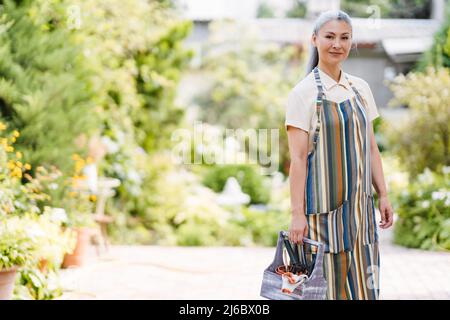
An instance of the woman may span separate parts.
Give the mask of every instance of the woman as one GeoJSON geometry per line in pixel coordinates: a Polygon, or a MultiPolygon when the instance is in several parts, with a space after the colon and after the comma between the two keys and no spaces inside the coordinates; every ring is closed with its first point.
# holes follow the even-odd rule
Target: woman
{"type": "MultiPolygon", "coordinates": [[[[303,236],[325,243],[324,274],[328,282],[327,299],[379,299],[379,245],[372,190],[372,181],[378,196],[381,215],[380,228],[389,228],[393,221],[393,210],[388,199],[380,155],[374,136],[372,122],[378,115],[374,99],[368,84],[363,79],[342,72],[341,64],[347,58],[352,45],[352,25],[349,16],[341,11],[328,11],[318,17],[311,39],[313,50],[307,76],[289,92],[286,114],[286,125],[291,159],[290,174],[291,208],[292,216],[289,233],[290,241],[302,245],[303,236]]],[[[310,248],[308,259],[314,260],[315,248],[310,248]]]]}

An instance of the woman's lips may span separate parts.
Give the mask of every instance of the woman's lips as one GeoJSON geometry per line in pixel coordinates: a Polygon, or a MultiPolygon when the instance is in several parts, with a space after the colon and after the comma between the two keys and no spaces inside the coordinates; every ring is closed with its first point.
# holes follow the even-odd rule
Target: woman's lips
{"type": "Polygon", "coordinates": [[[341,55],[342,53],[329,52],[331,53],[329,54],[336,55],[341,55]]]}

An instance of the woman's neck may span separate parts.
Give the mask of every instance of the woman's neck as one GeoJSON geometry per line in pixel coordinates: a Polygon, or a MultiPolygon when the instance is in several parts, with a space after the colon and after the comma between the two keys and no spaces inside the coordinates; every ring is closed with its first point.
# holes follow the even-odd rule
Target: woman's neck
{"type": "Polygon", "coordinates": [[[341,68],[339,64],[333,65],[328,65],[324,63],[321,61],[319,61],[318,66],[318,68],[324,72],[337,82],[339,82],[341,74],[341,68]]]}

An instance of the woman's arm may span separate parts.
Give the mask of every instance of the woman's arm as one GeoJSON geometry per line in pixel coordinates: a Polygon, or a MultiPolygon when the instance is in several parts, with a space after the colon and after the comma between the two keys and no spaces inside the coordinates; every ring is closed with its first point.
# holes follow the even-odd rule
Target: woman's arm
{"type": "Polygon", "coordinates": [[[290,240],[296,243],[302,243],[303,237],[307,235],[307,225],[305,213],[305,187],[307,167],[308,139],[309,141],[308,133],[304,130],[291,126],[288,126],[287,132],[289,149],[291,162],[290,163],[289,177],[290,187],[291,211],[292,217],[289,235],[290,240]]]}
{"type": "Polygon", "coordinates": [[[381,216],[381,220],[380,227],[384,229],[388,228],[392,225],[393,221],[393,210],[389,201],[387,194],[387,189],[384,177],[384,174],[382,166],[382,162],[379,150],[375,138],[372,122],[370,123],[371,137],[371,159],[372,167],[371,165],[372,182],[376,191],[378,195],[379,203],[379,208],[381,216]]]}

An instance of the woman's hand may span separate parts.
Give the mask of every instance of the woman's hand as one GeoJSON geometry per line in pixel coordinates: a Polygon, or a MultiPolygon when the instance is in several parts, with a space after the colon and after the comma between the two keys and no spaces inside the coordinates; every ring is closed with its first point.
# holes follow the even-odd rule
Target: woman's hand
{"type": "Polygon", "coordinates": [[[307,235],[308,231],[308,227],[306,218],[305,214],[301,213],[299,214],[294,214],[292,215],[291,224],[289,230],[289,240],[294,243],[299,244],[303,244],[303,237],[307,235]]]}
{"type": "Polygon", "coordinates": [[[379,208],[381,216],[381,220],[380,225],[381,228],[386,229],[393,225],[393,210],[389,200],[387,196],[383,196],[379,198],[379,208]]]}

